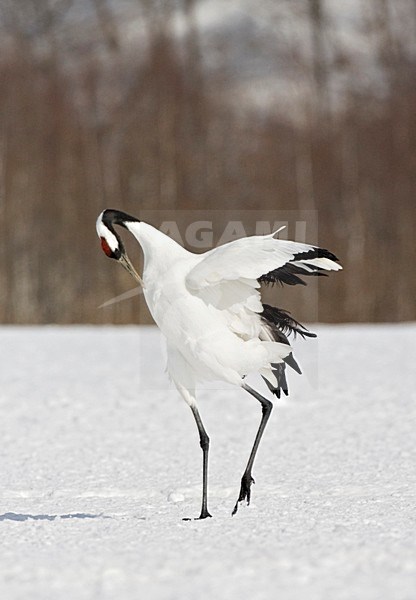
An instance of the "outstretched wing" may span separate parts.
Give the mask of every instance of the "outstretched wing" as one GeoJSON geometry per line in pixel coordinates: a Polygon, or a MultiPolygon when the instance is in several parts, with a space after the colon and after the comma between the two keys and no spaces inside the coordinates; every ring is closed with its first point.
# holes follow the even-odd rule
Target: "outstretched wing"
{"type": "Polygon", "coordinates": [[[278,270],[288,265],[309,274],[317,269],[336,270],[341,268],[333,259],[319,254],[321,250],[307,244],[275,239],[273,234],[262,236],[252,236],[236,240],[214,249],[201,256],[200,261],[191,269],[186,277],[186,284],[189,291],[203,299],[206,303],[222,310],[230,328],[239,335],[248,339],[260,335],[261,321],[257,315],[263,311],[259,290],[260,284],[267,275],[272,283],[279,280],[278,270]]]}
{"type": "Polygon", "coordinates": [[[267,314],[269,308],[262,305],[259,291],[260,285],[263,281],[272,283],[293,278],[298,278],[298,273],[312,274],[321,270],[338,270],[342,267],[336,262],[336,257],[326,251],[307,244],[275,239],[273,234],[264,236],[253,236],[237,240],[216,248],[205,254],[192,267],[185,278],[187,289],[206,303],[220,310],[224,321],[231,331],[246,341],[257,343],[265,354],[264,362],[257,369],[269,382],[273,390],[287,390],[284,368],[276,366],[286,361],[292,366],[291,348],[282,330],[296,331],[303,335],[307,335],[300,325],[286,313],[273,313],[273,318],[267,314]],[[279,331],[279,336],[270,331],[271,327],[279,331]]]}
{"type": "Polygon", "coordinates": [[[212,250],[204,255],[202,259],[187,275],[186,282],[189,290],[197,294],[210,287],[216,286],[222,282],[255,280],[269,282],[283,281],[302,273],[307,275],[325,270],[337,270],[341,269],[335,256],[327,251],[307,244],[284,240],[275,239],[273,234],[263,236],[252,236],[236,240],[212,250]]]}

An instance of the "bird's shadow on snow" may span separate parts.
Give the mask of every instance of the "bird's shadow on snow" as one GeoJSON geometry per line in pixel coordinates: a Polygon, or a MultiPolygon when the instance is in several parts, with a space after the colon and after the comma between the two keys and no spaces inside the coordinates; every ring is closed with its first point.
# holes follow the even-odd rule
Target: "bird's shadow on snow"
{"type": "Polygon", "coordinates": [[[0,521],[19,521],[19,522],[31,520],[38,521],[53,521],[63,519],[111,519],[112,517],[103,514],[77,513],[73,513],[57,515],[41,514],[26,514],[20,513],[8,512],[0,515],[0,521]]]}

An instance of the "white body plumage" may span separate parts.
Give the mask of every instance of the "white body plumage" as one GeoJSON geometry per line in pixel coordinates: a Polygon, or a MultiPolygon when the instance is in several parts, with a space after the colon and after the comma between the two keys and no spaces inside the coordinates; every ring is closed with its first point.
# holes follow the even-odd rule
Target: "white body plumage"
{"type": "MultiPolygon", "coordinates": [[[[276,381],[271,369],[271,364],[280,363],[291,351],[291,346],[271,340],[266,327],[260,317],[263,308],[260,297],[258,278],[265,273],[282,266],[294,258],[296,254],[310,251],[313,247],[306,244],[274,239],[274,234],[263,236],[253,236],[234,241],[202,254],[193,254],[153,227],[143,222],[126,223],[127,228],[136,238],[144,251],[143,291],[151,314],[167,340],[168,362],[168,372],[176,385],[187,389],[192,393],[198,380],[221,380],[238,385],[242,385],[244,376],[252,372],[259,372],[275,385],[276,381]]],[[[338,264],[325,258],[314,259],[314,265],[328,269],[339,269],[338,264]]],[[[309,269],[308,262],[303,261],[305,272],[309,269]]]]}

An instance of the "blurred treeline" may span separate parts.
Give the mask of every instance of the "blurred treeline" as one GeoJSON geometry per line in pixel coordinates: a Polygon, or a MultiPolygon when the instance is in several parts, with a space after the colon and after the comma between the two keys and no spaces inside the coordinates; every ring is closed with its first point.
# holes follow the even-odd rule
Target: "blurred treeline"
{"type": "MultiPolygon", "coordinates": [[[[97,306],[134,286],[123,269],[102,255],[95,232],[95,219],[104,207],[117,207],[138,216],[143,209],[251,210],[316,210],[320,237],[308,240],[333,250],[341,259],[345,270],[321,282],[318,305],[314,288],[289,290],[286,304],[298,319],[318,319],[329,322],[410,320],[416,318],[416,203],[416,53],[391,18],[400,7],[407,26],[416,31],[415,5],[404,0],[362,0],[364,14],[358,26],[365,30],[372,58],[382,81],[363,87],[356,82],[366,79],[365,66],[353,64],[332,38],[325,4],[322,0],[286,1],[257,3],[268,26],[279,37],[279,6],[301,13],[310,40],[307,57],[290,47],[282,58],[267,33],[268,79],[273,79],[273,61],[282,62],[295,81],[284,98],[271,96],[264,107],[244,100],[261,82],[246,77],[241,86],[227,61],[227,29],[210,38],[215,47],[215,69],[206,64],[207,41],[201,28],[197,0],[171,2],[130,0],[128,18],[121,18],[117,1],[91,0],[81,22],[72,0],[1,0],[0,83],[0,322],[9,323],[151,322],[141,300],[136,297],[99,310],[97,306]],[[341,72],[343,84],[334,91],[333,81],[341,72]],[[136,37],[131,34],[133,18],[137,18],[136,37]]],[[[266,46],[261,27],[255,42],[266,46]]],[[[257,11],[255,3],[245,3],[245,10],[257,11]]]]}

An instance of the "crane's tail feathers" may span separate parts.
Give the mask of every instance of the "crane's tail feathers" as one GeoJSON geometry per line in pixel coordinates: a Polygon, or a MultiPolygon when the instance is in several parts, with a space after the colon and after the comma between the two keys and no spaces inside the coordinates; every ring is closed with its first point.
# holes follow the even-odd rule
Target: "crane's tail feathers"
{"type": "Polygon", "coordinates": [[[292,353],[287,336],[293,334],[295,337],[297,333],[303,337],[316,337],[316,334],[310,332],[301,324],[294,319],[288,312],[281,309],[264,304],[261,316],[264,325],[263,332],[267,337],[280,345],[285,345],[289,351],[283,358],[283,361],[271,362],[269,370],[263,370],[260,372],[270,391],[280,399],[282,392],[287,396],[289,392],[286,376],[286,365],[290,367],[301,375],[301,370],[292,353]]]}
{"type": "Polygon", "coordinates": [[[271,369],[272,372],[276,381],[277,382],[273,385],[263,374],[263,378],[272,394],[273,394],[279,398],[281,397],[281,391],[288,397],[289,391],[285,373],[286,367],[285,361],[284,363],[274,364],[272,365],[273,369],[271,369]]]}
{"type": "MultiPolygon", "coordinates": [[[[299,366],[292,353],[290,353],[284,360],[284,362],[299,374],[300,374],[301,376],[302,372],[299,366]]],[[[275,366],[273,365],[272,365],[273,367],[275,366]]]]}
{"type": "Polygon", "coordinates": [[[285,343],[289,343],[286,336],[292,334],[295,336],[299,333],[303,338],[308,337],[316,337],[316,334],[310,332],[301,324],[292,317],[289,312],[279,308],[271,306],[267,304],[263,304],[263,311],[261,314],[261,318],[268,329],[274,340],[285,343]]]}

